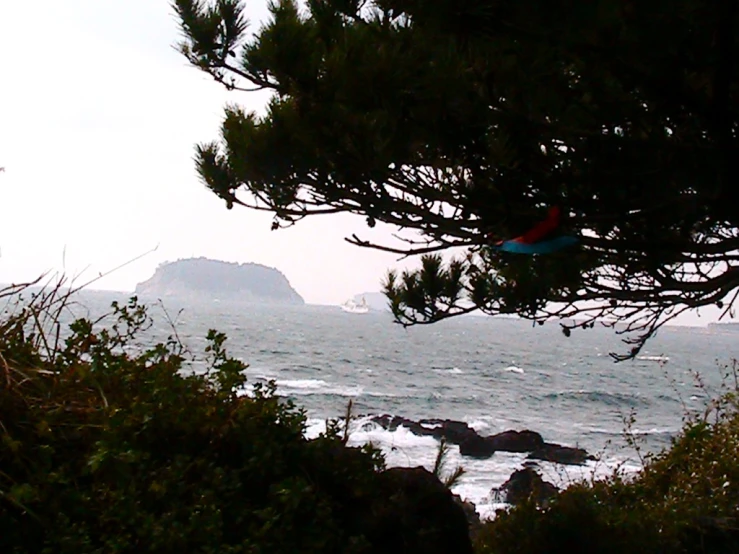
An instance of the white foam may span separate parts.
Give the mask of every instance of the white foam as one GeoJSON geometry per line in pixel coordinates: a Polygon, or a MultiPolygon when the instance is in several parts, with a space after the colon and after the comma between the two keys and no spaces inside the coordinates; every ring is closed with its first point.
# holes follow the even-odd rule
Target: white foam
{"type": "MultiPolygon", "coordinates": [[[[318,379],[289,379],[279,380],[275,380],[278,395],[302,396],[315,395],[331,395],[351,397],[356,397],[364,394],[363,388],[359,386],[335,386],[328,382],[318,379]]],[[[372,392],[367,395],[372,395],[372,392]]]]}
{"type": "Polygon", "coordinates": [[[662,362],[666,363],[671,359],[667,356],[655,355],[644,355],[642,356],[638,356],[637,359],[644,361],[649,361],[662,362]]]}
{"type": "Polygon", "coordinates": [[[630,432],[635,435],[644,435],[667,434],[674,434],[680,431],[676,429],[655,427],[648,429],[644,430],[636,429],[631,429],[630,432]]]}
{"type": "Polygon", "coordinates": [[[453,375],[459,375],[464,373],[464,371],[457,367],[452,367],[454,368],[444,369],[436,369],[435,372],[437,373],[441,373],[453,375]]]}
{"type": "Polygon", "coordinates": [[[442,423],[436,423],[422,422],[424,423],[419,423],[421,427],[431,430],[441,427],[442,423]]]}
{"type": "Polygon", "coordinates": [[[326,431],[326,421],[319,419],[309,419],[306,423],[306,429],[304,435],[307,439],[314,439],[326,431]]]}
{"type": "Polygon", "coordinates": [[[513,365],[506,367],[503,371],[511,373],[521,374],[525,373],[523,368],[513,365]]]}
{"type": "Polygon", "coordinates": [[[487,431],[494,427],[491,422],[483,418],[477,418],[479,419],[474,419],[470,421],[466,421],[469,427],[479,433],[482,431],[487,431]]]}
{"type": "Polygon", "coordinates": [[[275,382],[278,387],[297,389],[318,389],[327,387],[328,383],[325,381],[317,379],[287,379],[283,380],[276,380],[275,382]]]}

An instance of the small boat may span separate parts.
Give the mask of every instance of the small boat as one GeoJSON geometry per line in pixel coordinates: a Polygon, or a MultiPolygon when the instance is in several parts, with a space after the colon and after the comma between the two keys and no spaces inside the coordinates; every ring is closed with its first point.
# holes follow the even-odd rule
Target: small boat
{"type": "Polygon", "coordinates": [[[365,314],[369,313],[369,307],[364,297],[364,295],[359,303],[355,302],[353,298],[346,301],[340,306],[343,311],[354,314],[365,314]]]}

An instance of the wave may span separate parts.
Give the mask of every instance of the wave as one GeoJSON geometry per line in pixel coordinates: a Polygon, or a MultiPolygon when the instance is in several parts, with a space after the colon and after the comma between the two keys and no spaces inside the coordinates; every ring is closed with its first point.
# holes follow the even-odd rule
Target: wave
{"type": "Polygon", "coordinates": [[[655,355],[645,355],[641,356],[637,356],[637,360],[647,361],[662,362],[664,363],[669,362],[670,359],[669,356],[655,355]]]}
{"type": "Polygon", "coordinates": [[[644,436],[663,435],[672,436],[677,434],[680,430],[675,429],[654,427],[656,428],[652,428],[644,430],[636,429],[632,429],[630,432],[635,435],[640,436],[644,436]]]}
{"type": "Polygon", "coordinates": [[[326,381],[318,379],[289,379],[279,380],[274,380],[278,387],[298,389],[318,389],[327,387],[329,385],[326,381]]]}
{"type": "MultiPolygon", "coordinates": [[[[403,394],[389,393],[377,391],[365,390],[361,385],[337,385],[321,379],[276,379],[277,391],[277,395],[294,396],[309,396],[316,395],[350,397],[356,397],[410,399],[427,398],[432,396],[433,394],[427,396],[421,395],[403,394]]],[[[263,375],[256,378],[263,380],[269,379],[267,376],[263,375]]]]}
{"type": "Polygon", "coordinates": [[[479,400],[475,393],[468,396],[450,396],[438,391],[419,391],[415,393],[397,393],[373,390],[366,390],[362,385],[338,385],[322,379],[275,379],[271,376],[264,374],[253,377],[254,380],[261,381],[273,380],[277,386],[277,394],[284,396],[329,396],[377,398],[390,399],[436,401],[443,400],[452,404],[465,404],[479,400]]]}
{"type": "Polygon", "coordinates": [[[578,390],[567,390],[546,394],[542,398],[546,400],[575,400],[585,402],[589,402],[600,403],[612,406],[620,406],[625,405],[634,407],[648,405],[649,401],[637,394],[621,393],[613,393],[604,391],[580,389],[578,390]]]}
{"type": "MultiPolygon", "coordinates": [[[[276,379],[277,391],[277,395],[294,396],[325,395],[330,396],[355,397],[363,395],[372,395],[364,392],[362,386],[337,386],[321,379],[276,379]]],[[[257,378],[266,380],[267,376],[261,376],[257,378]]]]}
{"type": "Polygon", "coordinates": [[[435,373],[442,373],[446,374],[455,375],[463,374],[465,372],[457,367],[453,367],[451,368],[434,368],[435,373]]]}
{"type": "Polygon", "coordinates": [[[513,365],[512,365],[503,369],[504,373],[505,372],[520,374],[524,374],[525,372],[523,368],[513,365]]]}
{"type": "Polygon", "coordinates": [[[655,398],[660,401],[664,402],[673,403],[681,403],[680,398],[666,394],[660,394],[655,397],[655,398]]]}
{"type": "Polygon", "coordinates": [[[263,348],[258,351],[259,354],[264,354],[280,356],[290,356],[294,353],[291,350],[272,349],[263,348]]]}
{"type": "MultiPolygon", "coordinates": [[[[668,437],[676,435],[680,429],[663,427],[655,427],[647,429],[632,428],[629,432],[636,436],[657,436],[664,435],[668,437]]],[[[623,429],[610,429],[595,427],[591,428],[585,428],[584,432],[588,434],[595,434],[611,436],[621,436],[625,433],[623,429]]]]}

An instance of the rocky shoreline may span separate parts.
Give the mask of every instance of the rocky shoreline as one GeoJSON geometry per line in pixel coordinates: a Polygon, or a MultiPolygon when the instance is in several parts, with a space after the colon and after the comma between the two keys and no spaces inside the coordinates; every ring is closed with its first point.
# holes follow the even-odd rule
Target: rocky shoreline
{"type": "Polygon", "coordinates": [[[527,459],[567,465],[583,465],[588,461],[594,461],[595,457],[582,448],[562,445],[545,441],[540,433],[529,430],[507,430],[497,434],[484,436],[479,434],[466,423],[447,419],[424,419],[417,421],[395,415],[384,414],[369,416],[371,421],[389,431],[393,431],[402,426],[417,436],[430,436],[439,440],[444,439],[447,443],[457,445],[462,456],[478,459],[488,459],[497,452],[528,453],[527,459]]]}

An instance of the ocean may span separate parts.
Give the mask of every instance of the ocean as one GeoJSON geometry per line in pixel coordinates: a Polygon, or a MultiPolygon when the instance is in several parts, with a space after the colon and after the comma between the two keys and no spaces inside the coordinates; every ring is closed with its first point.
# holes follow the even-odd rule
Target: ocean
{"type": "MultiPolygon", "coordinates": [[[[538,431],[546,441],[581,447],[602,458],[583,467],[538,463],[544,478],[560,486],[577,479],[606,475],[618,467],[629,473],[640,468],[640,455],[664,448],[680,428],[685,414],[703,410],[711,396],[720,392],[722,374],[738,354],[738,332],[713,328],[664,327],[635,361],[614,363],[608,352],[625,352],[627,348],[613,330],[602,328],[576,332],[565,338],[556,322],[539,327],[520,320],[471,316],[405,329],[393,322],[390,313],[348,314],[336,307],[309,305],[298,307],[237,306],[226,303],[187,305],[168,300],[163,305],[149,304],[155,324],[146,341],[162,340],[172,332],[172,321],[182,342],[196,353],[202,353],[208,328],[226,333],[228,352],[248,364],[247,376],[251,383],[275,379],[279,393],[305,408],[309,417],[308,436],[315,436],[325,428],[325,419],[343,416],[351,399],[355,416],[351,426],[350,445],[372,442],[383,449],[389,466],[433,466],[439,443],[434,438],[415,436],[402,427],[390,433],[371,421],[369,416],[388,413],[412,419],[437,418],[465,421],[481,434],[492,434],[510,429],[538,431]],[[630,429],[641,445],[641,454],[628,446],[624,438],[625,420],[633,413],[636,421],[630,429]]],[[[473,502],[483,517],[491,516],[500,505],[491,490],[501,485],[524,462],[526,454],[497,453],[485,461],[461,457],[456,446],[451,447],[448,466],[462,465],[467,472],[452,491],[473,502]]],[[[74,316],[97,316],[105,311],[113,299],[126,300],[126,293],[83,291],[73,309],[74,316]]]]}

